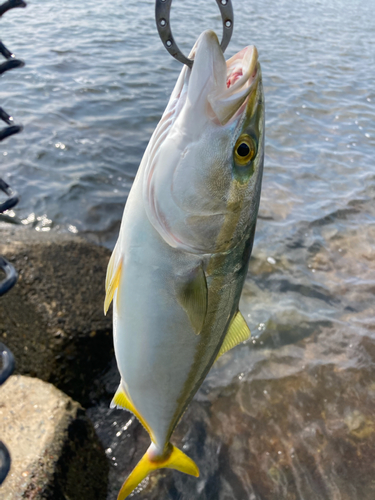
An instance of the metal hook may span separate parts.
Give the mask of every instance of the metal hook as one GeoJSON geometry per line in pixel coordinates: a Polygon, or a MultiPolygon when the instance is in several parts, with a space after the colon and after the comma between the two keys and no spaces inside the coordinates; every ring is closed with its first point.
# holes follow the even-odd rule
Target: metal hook
{"type": "MultiPolygon", "coordinates": [[[[192,69],[193,61],[190,59],[183,55],[173,38],[170,23],[170,12],[172,0],[156,0],[155,9],[155,15],[158,32],[163,44],[169,53],[175,58],[192,69]]],[[[221,43],[221,48],[223,52],[226,50],[232,35],[233,29],[233,10],[231,0],[215,0],[220,10],[223,23],[223,35],[221,43]]]]}

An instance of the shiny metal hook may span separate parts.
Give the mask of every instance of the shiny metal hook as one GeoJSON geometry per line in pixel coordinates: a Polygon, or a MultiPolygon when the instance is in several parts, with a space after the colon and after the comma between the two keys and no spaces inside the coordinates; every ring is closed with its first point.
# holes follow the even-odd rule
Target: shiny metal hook
{"type": "MultiPolygon", "coordinates": [[[[158,32],[164,46],[171,55],[182,63],[192,68],[193,61],[182,54],[173,37],[170,24],[170,12],[172,0],[156,0],[155,9],[155,16],[158,32]]],[[[223,23],[223,34],[221,44],[221,48],[224,54],[232,35],[233,29],[233,10],[231,0],[215,0],[220,10],[223,23]]]]}

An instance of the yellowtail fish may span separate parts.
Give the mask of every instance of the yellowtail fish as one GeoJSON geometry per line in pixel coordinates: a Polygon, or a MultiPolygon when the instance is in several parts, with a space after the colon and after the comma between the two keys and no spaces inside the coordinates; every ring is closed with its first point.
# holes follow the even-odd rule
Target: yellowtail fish
{"type": "Polygon", "coordinates": [[[119,237],[108,266],[106,282],[105,313],[113,299],[114,346],[121,382],[112,402],[112,407],[121,407],[133,412],[148,432],[153,443],[122,486],[118,499],[124,500],[151,471],[161,468],[172,468],[195,476],[199,475],[198,466],[169,441],[176,425],[216,359],[225,352],[249,337],[250,332],[238,306],[252,248],[260,197],[264,150],[264,105],[260,66],[255,46],[246,47],[226,62],[215,33],[207,30],[198,39],[190,55],[195,60],[192,69],[184,65],[165,111],[147,147],[125,207],[119,237]]]}

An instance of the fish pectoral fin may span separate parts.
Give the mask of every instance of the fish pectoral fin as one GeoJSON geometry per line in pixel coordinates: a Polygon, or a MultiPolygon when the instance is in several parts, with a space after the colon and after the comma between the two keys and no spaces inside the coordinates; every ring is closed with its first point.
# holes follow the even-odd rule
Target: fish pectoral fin
{"type": "Polygon", "coordinates": [[[149,425],[136,408],[132,402],[130,398],[125,392],[123,388],[121,382],[110,404],[110,408],[120,408],[125,409],[133,413],[143,426],[149,434],[151,439],[154,441],[154,436],[152,431],[149,425]]]}
{"type": "Polygon", "coordinates": [[[229,328],[219,352],[216,358],[216,360],[222,355],[240,343],[245,341],[249,339],[251,335],[250,330],[243,316],[239,310],[231,321],[229,328]]]}
{"type": "Polygon", "coordinates": [[[113,299],[114,294],[119,285],[122,270],[122,266],[123,258],[116,259],[117,250],[117,245],[113,252],[108,265],[106,279],[106,295],[104,305],[104,314],[106,314],[113,299]]]}
{"type": "Polygon", "coordinates": [[[180,304],[186,312],[195,332],[198,336],[202,331],[207,312],[208,292],[206,278],[202,265],[201,265],[192,271],[188,277],[185,276],[183,280],[183,284],[180,288],[177,295],[180,304]]]}
{"type": "Polygon", "coordinates": [[[149,473],[155,470],[163,468],[171,468],[199,478],[199,470],[195,462],[184,453],[176,447],[169,443],[166,448],[166,452],[163,456],[155,458],[154,455],[154,445],[152,444],[148,450],[138,463],[124,483],[119,493],[117,500],[124,500],[138,485],[142,480],[146,478],[149,473]]]}

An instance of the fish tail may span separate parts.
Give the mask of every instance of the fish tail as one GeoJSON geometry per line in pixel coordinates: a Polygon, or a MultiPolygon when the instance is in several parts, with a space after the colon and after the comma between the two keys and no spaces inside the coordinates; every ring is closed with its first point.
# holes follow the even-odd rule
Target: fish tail
{"type": "Polygon", "coordinates": [[[146,478],[149,473],[155,470],[163,468],[170,468],[198,477],[199,475],[199,470],[195,462],[179,449],[170,443],[168,443],[163,454],[158,456],[156,453],[156,448],[154,444],[151,445],[145,454],[138,463],[124,483],[119,493],[117,500],[124,500],[138,485],[142,480],[146,478]]]}

